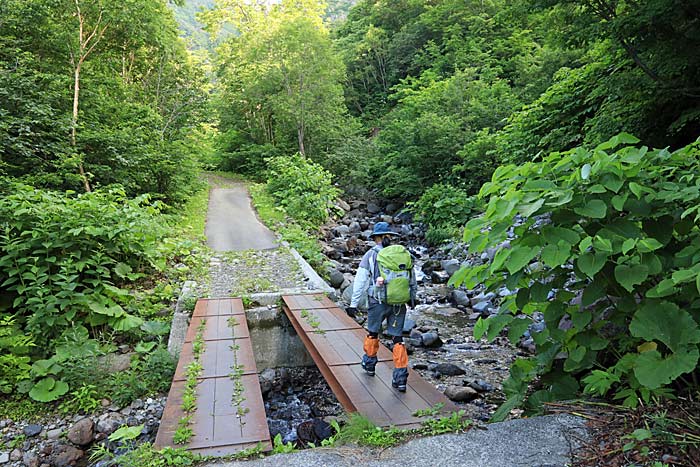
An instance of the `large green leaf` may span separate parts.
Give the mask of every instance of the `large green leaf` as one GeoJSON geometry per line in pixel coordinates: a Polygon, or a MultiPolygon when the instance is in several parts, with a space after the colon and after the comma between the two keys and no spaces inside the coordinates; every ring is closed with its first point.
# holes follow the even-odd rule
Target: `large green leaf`
{"type": "Polygon", "coordinates": [[[49,402],[57,399],[68,392],[69,387],[65,382],[55,380],[51,377],[47,377],[36,383],[29,392],[30,397],[35,400],[41,402],[49,402]]]}
{"type": "Polygon", "coordinates": [[[629,328],[633,336],[642,338],[648,341],[656,340],[662,342],[674,352],[685,349],[687,345],[700,343],[700,328],[691,315],[687,312],[679,308],[676,304],[669,302],[663,302],[647,301],[635,314],[630,324],[629,328]]]}
{"type": "Polygon", "coordinates": [[[614,272],[617,282],[625,288],[629,292],[633,292],[635,285],[641,284],[648,278],[649,274],[648,268],[644,265],[639,264],[637,265],[620,265],[616,266],[614,272]]]}
{"type": "Polygon", "coordinates": [[[697,347],[690,349],[680,349],[676,352],[665,358],[656,350],[644,352],[637,357],[634,369],[634,373],[639,382],[650,389],[656,389],[664,385],[669,384],[682,374],[690,372],[694,370],[698,362],[699,353],[697,347]]]}
{"type": "Polygon", "coordinates": [[[579,256],[576,264],[583,273],[592,278],[601,270],[607,261],[607,255],[602,252],[586,252],[579,256]]]}
{"type": "Polygon", "coordinates": [[[571,245],[565,241],[561,240],[555,245],[551,244],[544,247],[541,254],[542,261],[548,266],[553,268],[565,264],[569,258],[571,250],[571,245]]]}
{"type": "Polygon", "coordinates": [[[605,217],[607,212],[607,205],[601,200],[595,199],[590,201],[583,206],[575,208],[574,211],[578,214],[582,216],[593,218],[600,219],[605,217]]]}
{"type": "Polygon", "coordinates": [[[512,274],[516,273],[530,263],[540,251],[538,247],[532,247],[520,246],[512,248],[512,252],[509,256],[505,264],[508,271],[512,274]]]}

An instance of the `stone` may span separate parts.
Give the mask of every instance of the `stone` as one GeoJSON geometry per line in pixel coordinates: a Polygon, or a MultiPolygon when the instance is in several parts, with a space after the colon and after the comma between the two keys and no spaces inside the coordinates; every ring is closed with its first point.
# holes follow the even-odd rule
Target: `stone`
{"type": "Polygon", "coordinates": [[[23,430],[24,435],[28,437],[32,437],[37,435],[41,433],[43,426],[39,424],[32,424],[25,426],[23,430]]]}
{"type": "Polygon", "coordinates": [[[65,467],[74,465],[83,457],[84,453],[83,451],[79,449],[72,446],[66,445],[60,445],[56,450],[54,454],[52,463],[57,467],[65,467]]]}
{"type": "Polygon", "coordinates": [[[128,353],[114,353],[103,356],[97,357],[98,364],[104,368],[110,373],[116,373],[125,371],[130,368],[132,356],[136,354],[133,351],[128,353]]]}
{"type": "Polygon", "coordinates": [[[391,225],[392,223],[393,225],[393,217],[388,215],[384,215],[380,216],[381,221],[391,225]]]}
{"type": "Polygon", "coordinates": [[[464,387],[450,386],[446,388],[444,393],[446,397],[453,401],[458,402],[466,402],[471,401],[479,397],[479,393],[470,387],[464,387]]]}
{"type": "Polygon", "coordinates": [[[386,206],[385,210],[388,214],[392,214],[392,215],[398,211],[401,207],[399,204],[395,203],[390,203],[386,206]]]}
{"type": "Polygon", "coordinates": [[[493,304],[491,302],[487,301],[483,301],[475,304],[472,307],[475,312],[483,314],[487,312],[491,309],[493,308],[493,304]]]}
{"type": "Polygon", "coordinates": [[[47,438],[50,440],[55,440],[60,438],[63,433],[64,430],[61,428],[55,428],[57,429],[48,430],[47,433],[47,438]]]}
{"type": "Polygon", "coordinates": [[[33,452],[29,451],[31,452],[25,452],[22,457],[23,464],[27,467],[39,467],[39,459],[37,454],[33,452]]]}
{"type": "Polygon", "coordinates": [[[75,444],[81,446],[87,445],[92,441],[94,433],[94,422],[89,418],[83,418],[73,425],[69,430],[67,436],[70,441],[75,444]]]}
{"type": "Polygon", "coordinates": [[[351,210],[351,206],[348,203],[341,199],[338,199],[336,203],[336,205],[342,209],[343,210],[347,212],[351,210]]]}
{"type": "Polygon", "coordinates": [[[449,259],[447,260],[442,260],[440,263],[443,270],[450,276],[451,276],[460,269],[460,262],[455,259],[449,259]]]}
{"type": "Polygon", "coordinates": [[[118,413],[109,413],[99,418],[97,422],[96,427],[96,432],[101,433],[105,435],[109,435],[111,434],[124,424],[124,420],[122,416],[118,413]]]}
{"type": "Polygon", "coordinates": [[[431,280],[434,283],[438,284],[442,284],[446,283],[449,279],[449,276],[446,271],[437,271],[433,270],[430,274],[431,280]]]}
{"type": "Polygon", "coordinates": [[[345,279],[344,275],[339,271],[336,269],[334,269],[330,271],[329,276],[329,280],[332,287],[337,288],[335,289],[340,288],[343,283],[345,279]]]}
{"type": "Polygon", "coordinates": [[[359,222],[355,221],[354,221],[350,223],[348,227],[349,233],[358,233],[362,231],[362,228],[359,222]]]}
{"type": "Polygon", "coordinates": [[[487,382],[483,380],[464,380],[464,385],[471,388],[480,393],[489,392],[494,390],[493,386],[487,382]]]}
{"type": "Polygon", "coordinates": [[[412,364],[412,368],[416,370],[428,370],[428,365],[425,363],[419,362],[415,362],[417,363],[412,364]]]}
{"type": "Polygon", "coordinates": [[[367,205],[367,212],[371,214],[377,214],[381,211],[381,207],[377,204],[373,202],[369,202],[367,205]]]}
{"type": "Polygon", "coordinates": [[[465,370],[454,364],[450,363],[440,363],[435,367],[435,371],[436,371],[443,375],[448,376],[457,376],[466,374],[465,370]]]}
{"type": "Polygon", "coordinates": [[[22,453],[19,449],[15,448],[10,454],[10,460],[13,461],[19,461],[21,458],[22,460],[22,453]]]}
{"type": "Polygon", "coordinates": [[[6,451],[0,451],[0,464],[3,464],[9,462],[10,458],[10,453],[6,451]]]}
{"type": "Polygon", "coordinates": [[[271,383],[275,381],[276,375],[276,371],[272,368],[267,368],[261,372],[260,375],[260,380],[262,381],[266,381],[271,383]]]}
{"type": "Polygon", "coordinates": [[[338,225],[340,226],[335,227],[334,232],[337,236],[345,236],[350,234],[350,230],[349,226],[342,225],[338,225]]]}
{"type": "Polygon", "coordinates": [[[401,225],[400,231],[401,235],[405,237],[410,235],[414,232],[413,231],[409,225],[403,224],[405,225],[401,225]]]}
{"type": "Polygon", "coordinates": [[[455,305],[462,306],[467,306],[470,304],[470,300],[468,296],[465,291],[459,290],[454,290],[451,295],[451,300],[455,305]]]}
{"type": "Polygon", "coordinates": [[[472,298],[471,301],[472,306],[478,303],[485,301],[490,301],[494,299],[496,295],[492,292],[490,292],[486,294],[480,293],[472,298]]]}
{"type": "Polygon", "coordinates": [[[438,347],[442,345],[442,341],[441,341],[437,332],[427,332],[422,334],[421,338],[423,346],[428,347],[438,347]]]}

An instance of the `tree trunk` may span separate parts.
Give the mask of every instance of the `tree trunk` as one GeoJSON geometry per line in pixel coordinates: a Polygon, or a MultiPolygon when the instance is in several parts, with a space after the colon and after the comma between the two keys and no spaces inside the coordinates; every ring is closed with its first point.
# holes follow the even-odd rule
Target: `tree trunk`
{"type": "MultiPolygon", "coordinates": [[[[73,108],[71,130],[71,143],[74,151],[77,155],[77,126],[79,107],[80,76],[82,61],[78,60],[74,70],[74,87],[73,108]]],[[[80,158],[78,164],[79,173],[84,183],[84,188],[86,192],[91,192],[91,188],[87,177],[85,173],[82,158],[80,158]]],[[[82,35],[82,26],[81,28],[81,37],[82,35]]]]}

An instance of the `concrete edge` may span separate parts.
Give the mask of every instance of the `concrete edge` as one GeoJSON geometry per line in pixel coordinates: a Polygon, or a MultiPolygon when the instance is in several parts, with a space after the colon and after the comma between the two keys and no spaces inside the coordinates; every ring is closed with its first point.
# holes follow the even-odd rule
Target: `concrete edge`
{"type": "Polygon", "coordinates": [[[171,324],[167,347],[168,351],[173,357],[177,358],[184,343],[189,324],[190,312],[185,309],[184,305],[186,300],[192,297],[196,296],[196,282],[192,281],[184,281],[182,289],[177,301],[171,324]]]}
{"type": "Polygon", "coordinates": [[[313,268],[298,252],[285,241],[281,243],[289,249],[301,268],[302,272],[309,282],[309,288],[319,290],[328,294],[333,300],[337,299],[336,292],[313,268]]]}

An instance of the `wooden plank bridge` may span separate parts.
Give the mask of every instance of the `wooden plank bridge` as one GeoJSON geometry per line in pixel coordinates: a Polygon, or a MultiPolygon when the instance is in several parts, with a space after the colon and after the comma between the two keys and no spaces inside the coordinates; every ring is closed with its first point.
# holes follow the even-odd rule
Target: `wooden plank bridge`
{"type": "MultiPolygon", "coordinates": [[[[261,443],[264,450],[271,450],[271,444],[253,351],[242,301],[238,299],[204,299],[198,301],[194,311],[155,442],[156,448],[180,446],[204,455],[219,456],[228,455],[261,443]],[[176,445],[173,440],[179,422],[187,415],[182,406],[187,377],[186,369],[195,360],[195,344],[198,334],[205,345],[198,358],[202,368],[198,376],[196,404],[189,425],[194,435],[186,444],[176,445]],[[240,378],[236,395],[236,378],[240,378]]],[[[418,410],[431,408],[439,403],[443,404],[442,412],[448,413],[458,408],[414,371],[410,371],[406,393],[400,393],[391,387],[392,353],[380,344],[375,378],[365,374],[360,365],[365,331],[323,294],[283,295],[283,309],[322,374],[346,411],[362,413],[378,426],[408,428],[420,426],[421,419],[413,414],[418,410]]]]}

